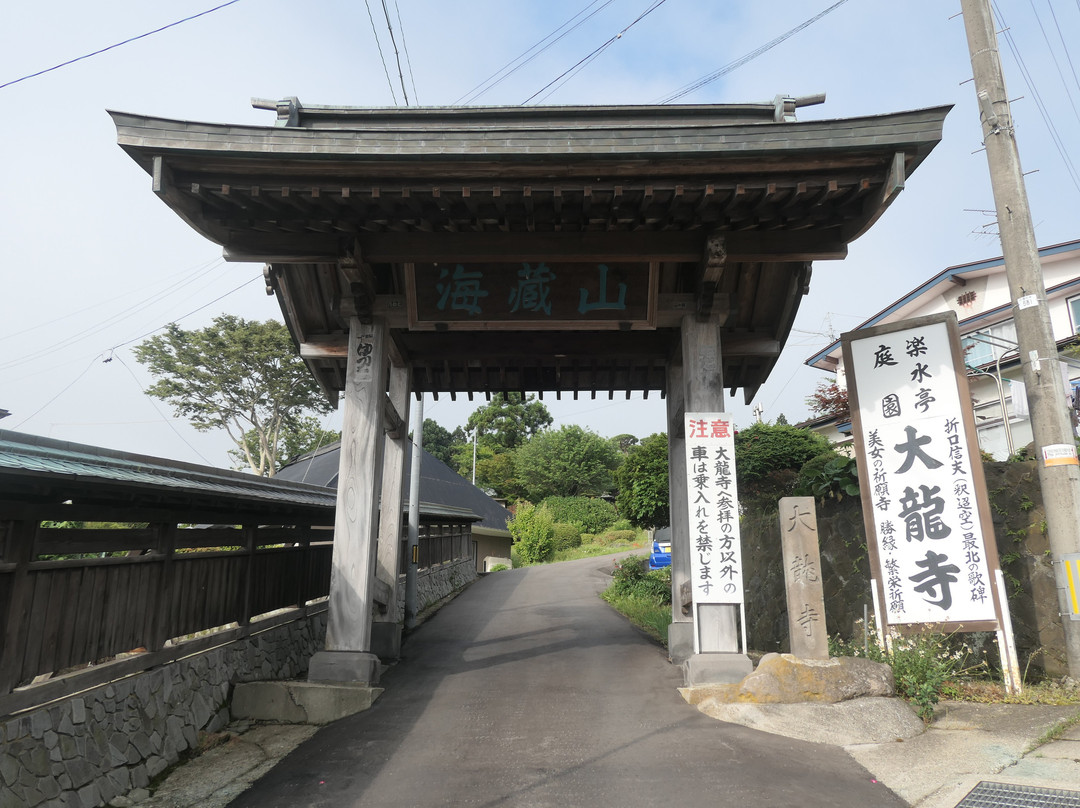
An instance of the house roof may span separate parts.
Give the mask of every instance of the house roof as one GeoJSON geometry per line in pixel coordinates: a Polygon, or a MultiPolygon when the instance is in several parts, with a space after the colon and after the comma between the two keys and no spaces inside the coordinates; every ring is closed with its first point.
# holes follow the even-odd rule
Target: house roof
{"type": "MultiPolygon", "coordinates": [[[[7,511],[17,507],[71,502],[73,506],[124,508],[132,512],[168,509],[185,511],[184,521],[237,523],[253,518],[264,524],[280,520],[327,524],[334,522],[335,497],[323,488],[284,479],[264,478],[249,474],[77,444],[0,429],[0,502],[7,511]]],[[[130,515],[131,520],[146,521],[130,515]]]]}
{"type": "MultiPolygon", "coordinates": [[[[1004,257],[998,257],[950,267],[931,278],[857,326],[855,330],[897,320],[901,312],[940,295],[940,286],[955,284],[974,278],[1004,271],[1004,257]]],[[[841,351],[841,340],[836,340],[817,353],[805,360],[805,364],[825,370],[835,371],[839,362],[841,351]]],[[[961,331],[970,331],[971,327],[983,321],[996,321],[1011,313],[1012,304],[1006,304],[959,321],[961,331]]],[[[1042,248],[1038,250],[1040,260],[1080,250],[1080,239],[1042,248]]],[[[1080,287],[1080,279],[1075,279],[1047,288],[1048,295],[1062,292],[1074,287],[1080,287]]]]}
{"type": "MultiPolygon", "coordinates": [[[[509,511],[427,451],[421,451],[420,515],[433,517],[444,516],[475,521],[473,529],[507,533],[506,524],[511,515],[509,511]]],[[[337,489],[340,455],[340,444],[335,443],[304,456],[278,470],[276,479],[292,480],[337,489]]],[[[407,480],[411,469],[411,452],[405,452],[405,474],[407,480]]],[[[402,505],[403,510],[408,511],[407,496],[402,505]]]]}
{"type": "Polygon", "coordinates": [[[720,313],[724,385],[750,399],[774,367],[809,282],[811,260],[843,258],[849,243],[867,230],[894,200],[907,179],[940,140],[946,107],[837,120],[794,121],[785,99],[767,104],[691,106],[516,107],[372,109],[306,106],[291,99],[266,105],[279,113],[276,127],[232,126],[113,113],[120,145],[152,178],[154,192],[197,232],[224,246],[227,259],[267,262],[267,289],[277,295],[286,323],[313,375],[333,402],[344,387],[350,317],[384,318],[415,393],[578,392],[667,391],[667,365],[684,315],[720,313]],[[625,323],[614,316],[588,327],[518,328],[520,320],[500,324],[497,335],[461,322],[416,324],[414,271],[457,264],[487,264],[492,277],[515,278],[523,263],[544,261],[565,266],[633,261],[648,266],[649,317],[625,323]]]}

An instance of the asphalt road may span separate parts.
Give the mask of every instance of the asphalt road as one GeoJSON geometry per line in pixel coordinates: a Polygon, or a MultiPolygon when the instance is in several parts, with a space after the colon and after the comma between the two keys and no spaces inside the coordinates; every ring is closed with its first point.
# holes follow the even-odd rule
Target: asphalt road
{"type": "Polygon", "coordinates": [[[906,805],[839,748],[791,740],[710,719],[685,703],[676,691],[682,678],[662,650],[597,597],[608,581],[611,559],[588,559],[562,564],[493,573],[479,580],[406,639],[402,660],[382,677],[385,690],[372,709],[323,728],[230,805],[234,808],[481,806],[619,808],[642,806],[859,806],[901,806],[906,805]]]}

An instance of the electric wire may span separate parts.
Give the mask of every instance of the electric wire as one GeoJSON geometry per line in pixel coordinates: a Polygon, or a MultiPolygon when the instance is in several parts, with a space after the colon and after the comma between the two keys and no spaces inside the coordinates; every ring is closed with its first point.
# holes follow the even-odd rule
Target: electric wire
{"type": "Polygon", "coordinates": [[[365,0],[365,4],[380,58],[395,107],[398,104],[392,81],[377,31],[375,21],[370,6],[370,0],[365,0]]]}
{"type": "Polygon", "coordinates": [[[1023,78],[1035,101],[1036,106],[1041,116],[1053,143],[1075,188],[1080,192],[1080,176],[1065,147],[1052,118],[1032,75],[1025,62],[1002,14],[998,3],[993,0],[993,10],[998,22],[1003,30],[1003,34],[1007,42],[1023,78]]]}
{"type": "Polygon", "coordinates": [[[0,90],[29,79],[37,77],[125,45],[164,31],[190,21],[207,15],[236,3],[241,0],[230,0],[217,6],[196,14],[184,18],[147,32],[124,40],[92,52],[1,84],[0,90]]]}
{"type": "Polygon", "coordinates": [[[654,0],[651,5],[630,23],[615,35],[611,37],[589,54],[525,100],[521,105],[525,105],[538,96],[546,92],[541,101],[545,100],[598,57],[609,47],[639,22],[666,2],[666,0],[654,0]]]}
{"type": "Polygon", "coordinates": [[[401,59],[393,29],[388,8],[385,0],[381,1],[387,28],[392,46],[393,46],[400,84],[406,106],[410,105],[402,68],[401,59]]]}
{"type": "MultiPolygon", "coordinates": [[[[1070,88],[1057,55],[1051,43],[1040,15],[1034,4],[1033,0],[1029,0],[1032,11],[1044,40],[1047,50],[1053,62],[1063,86],[1070,105],[1076,118],[1080,123],[1080,116],[1070,88]]],[[[1057,32],[1068,57],[1068,51],[1061,33],[1059,26],[1057,32]]],[[[1051,4],[1050,11],[1053,16],[1053,9],[1051,4]]],[[[1076,79],[1075,69],[1072,76],[1076,79]]],[[[1053,23],[1057,24],[1056,16],[1053,23]]]]}
{"type": "Polygon", "coordinates": [[[454,105],[472,103],[553,46],[613,2],[615,0],[603,0],[603,4],[558,36],[555,36],[601,0],[592,0],[587,6],[546,36],[453,102],[454,105]]]}
{"type": "Polygon", "coordinates": [[[132,370],[119,354],[114,356],[128,373],[161,418],[180,439],[186,445],[208,466],[214,465],[202,455],[180,432],[176,427],[172,419],[168,418],[161,410],[153,399],[146,391],[142,384],[132,370]]]}
{"type": "Polygon", "coordinates": [[[413,97],[415,102],[419,104],[418,94],[416,89],[415,78],[412,67],[404,29],[401,18],[400,12],[400,8],[396,0],[395,1],[395,9],[398,19],[398,28],[401,33],[402,43],[402,47],[405,53],[410,80],[413,91],[413,97]]]}
{"type": "MultiPolygon", "coordinates": [[[[59,316],[12,333],[0,336],[0,342],[18,337],[24,336],[34,331],[51,326],[73,317],[116,302],[117,298],[103,300],[59,316]]],[[[183,286],[206,274],[217,266],[223,263],[223,259],[219,257],[192,268],[184,268],[173,276],[180,280],[166,289],[171,289],[175,286],[183,286]]],[[[129,291],[121,297],[155,287],[158,281],[129,291]]],[[[140,307],[154,301],[156,295],[138,302],[135,306],[140,307]]]]}
{"type": "Polygon", "coordinates": [[[693,92],[704,87],[765,53],[811,25],[846,3],[849,0],[839,0],[828,8],[778,37],[715,71],[684,86],[673,93],[655,102],[659,104],[668,104],[693,92]]]}
{"type": "Polygon", "coordinates": [[[83,371],[55,395],[30,415],[14,426],[14,430],[19,430],[25,424],[39,414],[59,398],[84,377],[97,360],[104,358],[104,354],[98,354],[90,360],[90,363],[85,367],[83,371]]]}
{"type": "Polygon", "coordinates": [[[59,341],[29,354],[0,364],[0,370],[10,369],[34,361],[73,344],[88,336],[98,333],[125,319],[130,315],[164,299],[179,289],[210,273],[217,265],[216,261],[188,279],[179,281],[151,296],[135,303],[86,328],[71,334],[59,341]]]}

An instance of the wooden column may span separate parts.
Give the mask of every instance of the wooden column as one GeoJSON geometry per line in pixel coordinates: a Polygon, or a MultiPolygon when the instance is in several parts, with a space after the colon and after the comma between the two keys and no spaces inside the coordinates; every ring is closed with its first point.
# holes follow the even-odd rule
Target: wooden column
{"type": "Polygon", "coordinates": [[[333,555],[329,596],[326,650],[313,656],[309,669],[309,680],[322,681],[374,683],[377,679],[378,660],[371,652],[371,623],[374,564],[384,443],[383,423],[387,377],[387,327],[381,319],[367,325],[354,316],[350,322],[348,362],[343,400],[343,421],[333,555]]]}
{"type": "Polygon", "coordinates": [[[693,622],[690,575],[691,571],[690,553],[691,549],[687,509],[680,504],[686,502],[687,494],[686,464],[685,457],[683,369],[680,356],[673,359],[667,369],[667,415],[669,486],[669,506],[672,548],[672,622],[668,634],[669,656],[676,665],[684,662],[694,653],[693,622]]]}
{"type": "MultiPolygon", "coordinates": [[[[723,368],[720,335],[720,318],[725,313],[715,311],[706,318],[690,315],[684,316],[681,323],[682,395],[684,412],[720,412],[724,411],[723,368]]],[[[737,605],[711,604],[694,609],[694,630],[697,634],[702,657],[719,654],[740,656],[733,664],[724,663],[719,668],[711,658],[704,667],[693,656],[689,661],[687,677],[690,684],[741,678],[741,674],[750,672],[748,658],[739,653],[739,637],[737,629],[737,605]]],[[[671,463],[671,472],[677,466],[684,466],[681,499],[672,501],[673,524],[675,511],[686,509],[685,459],[680,442],[678,458],[671,463]]],[[[689,554],[692,550],[687,525],[681,549],[687,557],[685,574],[689,575],[689,554]]]]}
{"type": "Polygon", "coordinates": [[[400,614],[398,605],[400,552],[403,529],[403,504],[405,457],[410,448],[408,436],[410,380],[409,367],[392,359],[389,374],[389,400],[401,427],[387,433],[383,463],[380,516],[375,569],[380,591],[386,593],[385,611],[378,610],[373,623],[372,651],[382,659],[397,659],[400,655],[400,614]]]}

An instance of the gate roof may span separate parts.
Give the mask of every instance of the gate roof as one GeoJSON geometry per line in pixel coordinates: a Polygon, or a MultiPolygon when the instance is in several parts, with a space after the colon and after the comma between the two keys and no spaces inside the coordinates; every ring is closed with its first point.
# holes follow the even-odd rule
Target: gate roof
{"type": "Polygon", "coordinates": [[[314,375],[333,400],[344,387],[348,318],[381,315],[389,320],[394,348],[412,368],[412,390],[436,394],[550,391],[560,393],[666,392],[666,365],[678,343],[682,316],[720,313],[724,384],[751,399],[774,365],[809,284],[811,260],[843,258],[849,243],[868,229],[901,190],[906,179],[939,141],[947,107],[847,119],[797,122],[783,104],[625,107],[395,108],[306,107],[294,99],[276,103],[277,125],[264,127],[208,124],[113,113],[120,144],[152,177],[154,192],[198,232],[224,246],[227,259],[267,262],[268,291],[277,294],[287,325],[314,375]],[[423,322],[416,315],[414,266],[483,265],[508,275],[540,262],[563,267],[623,262],[648,266],[649,314],[639,320],[549,324],[423,322]]]}

